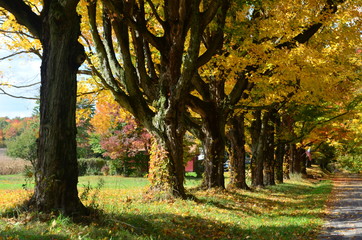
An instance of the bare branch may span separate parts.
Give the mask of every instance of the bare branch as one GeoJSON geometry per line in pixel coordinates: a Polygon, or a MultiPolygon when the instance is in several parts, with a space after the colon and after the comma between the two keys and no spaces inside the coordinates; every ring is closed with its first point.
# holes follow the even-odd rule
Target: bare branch
{"type": "Polygon", "coordinates": [[[7,59],[15,56],[18,55],[25,53],[32,53],[29,51],[19,51],[21,52],[16,52],[7,56],[0,58],[0,61],[5,60],[7,59]]]}
{"type": "Polygon", "coordinates": [[[77,94],[77,97],[89,95],[97,94],[105,90],[105,88],[101,88],[93,91],[85,92],[84,92],[77,94]]]}
{"type": "Polygon", "coordinates": [[[35,86],[41,83],[39,82],[35,82],[37,83],[28,84],[30,85],[22,85],[18,86],[20,85],[15,85],[3,83],[0,83],[0,86],[7,86],[13,88],[18,88],[18,89],[22,88],[26,88],[35,86]]]}
{"type": "Polygon", "coordinates": [[[78,73],[79,74],[88,75],[92,75],[92,71],[90,70],[78,70],[77,74],[78,73]]]}
{"type": "Polygon", "coordinates": [[[5,91],[4,89],[0,88],[0,93],[1,95],[5,95],[9,96],[13,98],[22,99],[35,100],[39,100],[39,98],[28,97],[22,96],[16,96],[5,91]]]}

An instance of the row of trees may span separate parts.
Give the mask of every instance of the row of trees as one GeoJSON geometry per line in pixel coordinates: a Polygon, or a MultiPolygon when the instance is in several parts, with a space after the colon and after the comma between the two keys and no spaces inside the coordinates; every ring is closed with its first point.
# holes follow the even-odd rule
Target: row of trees
{"type": "Polygon", "coordinates": [[[130,112],[156,139],[151,148],[150,179],[154,191],[166,191],[176,196],[185,198],[184,179],[184,139],[187,131],[199,139],[205,152],[203,187],[208,188],[225,187],[223,167],[227,138],[229,142],[233,187],[248,188],[245,181],[245,143],[250,142],[252,157],[252,186],[274,185],[276,175],[278,181],[282,182],[283,159],[287,158],[293,171],[303,171],[302,147],[314,143],[309,134],[334,119],[350,118],[359,101],[360,56],[355,53],[356,45],[360,40],[360,1],[328,0],[292,1],[227,1],[189,0],[167,1],[74,0],[62,1],[51,0],[39,2],[15,0],[10,2],[3,0],[0,4],[5,10],[3,15],[6,31],[20,34],[25,30],[14,23],[21,23],[41,43],[42,49],[39,155],[36,164],[36,187],[32,203],[41,210],[58,209],[67,214],[87,212],[77,197],[76,134],[75,118],[76,88],[76,75],[82,62],[86,60],[88,70],[80,70],[92,74],[99,87],[109,89],[118,105],[130,112]]]}

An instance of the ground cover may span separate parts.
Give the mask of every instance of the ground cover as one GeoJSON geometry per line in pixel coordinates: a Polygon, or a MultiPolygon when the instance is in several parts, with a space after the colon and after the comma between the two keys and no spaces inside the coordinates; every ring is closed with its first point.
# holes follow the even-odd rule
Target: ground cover
{"type": "Polygon", "coordinates": [[[331,189],[331,183],[327,181],[311,181],[299,178],[295,178],[279,185],[251,191],[235,190],[231,191],[201,191],[194,187],[201,180],[191,177],[187,182],[189,191],[197,198],[192,200],[162,199],[161,194],[157,200],[153,196],[146,194],[147,182],[146,178],[127,178],[115,176],[89,176],[80,178],[80,194],[86,204],[97,209],[90,217],[82,219],[82,223],[74,223],[68,218],[60,216],[55,218],[50,214],[30,213],[22,213],[16,205],[30,196],[31,191],[22,189],[21,184],[21,175],[14,176],[1,176],[0,181],[0,239],[291,239],[315,239],[318,230],[323,223],[322,215],[326,198],[331,189]],[[9,187],[12,181],[17,187],[9,187]]]}

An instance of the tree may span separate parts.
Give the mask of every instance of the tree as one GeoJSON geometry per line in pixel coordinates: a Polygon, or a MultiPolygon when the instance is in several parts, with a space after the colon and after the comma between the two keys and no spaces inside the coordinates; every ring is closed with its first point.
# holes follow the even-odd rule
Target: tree
{"type": "Polygon", "coordinates": [[[27,1],[15,0],[11,1],[1,0],[0,7],[13,14],[17,22],[26,27],[33,36],[40,40],[43,50],[42,54],[40,104],[40,126],[38,152],[38,159],[35,166],[35,192],[30,202],[37,210],[47,212],[55,210],[68,215],[84,214],[88,211],[79,200],[77,188],[78,174],[76,148],[76,127],[75,120],[76,98],[76,76],[78,69],[85,59],[84,48],[78,41],[80,34],[80,17],[75,10],[80,0],[44,0],[40,6],[41,12],[37,13],[27,1]]]}
{"type": "Polygon", "coordinates": [[[103,151],[102,155],[105,157],[109,157],[112,161],[111,166],[116,166],[117,173],[127,174],[133,170],[135,170],[137,174],[145,175],[148,171],[148,160],[151,136],[146,129],[141,126],[130,113],[121,108],[119,104],[113,100],[110,91],[103,91],[98,97],[95,114],[90,123],[91,123],[95,134],[99,135],[99,143],[103,151]]]}
{"type": "Polygon", "coordinates": [[[183,139],[187,127],[185,123],[186,107],[185,99],[190,90],[192,80],[198,68],[208,62],[222,43],[219,32],[223,28],[217,24],[221,23],[228,7],[229,1],[192,1],[188,0],[166,1],[127,1],[103,0],[104,5],[97,5],[97,1],[88,1],[88,12],[91,32],[97,55],[92,64],[93,70],[105,86],[111,90],[117,102],[135,116],[135,118],[157,138],[158,147],[154,146],[154,152],[159,153],[159,157],[150,158],[158,162],[151,163],[153,170],[149,176],[157,176],[151,181],[153,190],[159,190],[168,192],[175,196],[186,198],[184,186],[183,139]],[[219,36],[212,39],[207,46],[203,43],[202,35],[212,23],[219,36]],[[103,29],[97,26],[97,19],[102,19],[103,29]],[[205,51],[200,51],[201,45],[205,45],[205,51]],[[97,15],[97,7],[101,10],[101,14],[97,15]],[[117,59],[118,53],[118,48],[121,57],[117,59]],[[103,39],[99,34],[103,30],[103,39]]]}
{"type": "Polygon", "coordinates": [[[246,182],[246,168],[245,164],[246,156],[246,152],[245,147],[246,143],[245,122],[244,124],[245,118],[244,114],[238,114],[238,116],[230,118],[230,124],[231,126],[227,134],[230,144],[230,182],[227,188],[237,188],[249,190],[249,188],[246,182]]]}

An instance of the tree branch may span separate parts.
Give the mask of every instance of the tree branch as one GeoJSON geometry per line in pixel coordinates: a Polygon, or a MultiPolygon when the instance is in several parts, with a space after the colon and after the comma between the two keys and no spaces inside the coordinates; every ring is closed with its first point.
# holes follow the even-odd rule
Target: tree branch
{"type": "Polygon", "coordinates": [[[41,17],[34,13],[29,5],[27,5],[24,1],[20,0],[0,0],[0,7],[1,7],[12,13],[15,17],[18,23],[26,27],[33,35],[39,39],[41,39],[42,33],[42,22],[41,17]]]}
{"type": "Polygon", "coordinates": [[[228,0],[214,0],[212,1],[211,1],[208,9],[202,13],[200,24],[200,25],[202,29],[206,28],[206,27],[213,19],[218,10],[221,5],[223,1],[228,2],[228,0]]]}
{"type": "Polygon", "coordinates": [[[337,6],[338,2],[340,4],[344,2],[346,0],[327,0],[327,3],[321,11],[320,14],[321,15],[325,17],[322,17],[321,21],[314,24],[310,26],[292,39],[291,41],[285,42],[276,46],[277,49],[285,48],[290,49],[296,47],[297,42],[302,44],[307,42],[323,25],[323,20],[325,20],[328,16],[328,14],[333,14],[338,10],[337,6]]]}
{"type": "Polygon", "coordinates": [[[33,39],[38,39],[36,38],[32,35],[29,34],[22,31],[12,31],[0,29],[0,32],[3,33],[16,34],[20,35],[24,35],[26,37],[33,39]]]}
{"type": "Polygon", "coordinates": [[[9,93],[4,90],[5,89],[0,88],[0,94],[9,96],[13,98],[22,99],[35,100],[39,100],[39,98],[28,97],[22,96],[16,96],[9,93]]]}
{"type": "MultiPolygon", "coordinates": [[[[97,28],[96,17],[96,5],[96,1],[88,1],[88,4],[89,3],[87,7],[92,37],[98,54],[97,55],[100,62],[102,73],[106,76],[102,79],[107,82],[107,88],[112,89],[110,88],[116,89],[118,88],[118,84],[112,73],[111,64],[110,66],[109,60],[107,56],[107,51],[105,45],[104,45],[100,36],[97,28]]],[[[91,64],[93,72],[96,68],[92,65],[91,64]]]]}
{"type": "Polygon", "coordinates": [[[157,10],[155,6],[151,0],[146,0],[149,5],[150,5],[152,12],[155,16],[156,20],[160,23],[163,28],[165,28],[165,23],[161,18],[157,12],[157,10]]]}
{"type": "Polygon", "coordinates": [[[41,83],[39,82],[37,82],[32,84],[26,85],[20,85],[22,86],[17,85],[13,85],[4,83],[0,83],[0,86],[5,86],[14,88],[18,88],[18,89],[22,88],[26,88],[35,86],[41,83]]]}

